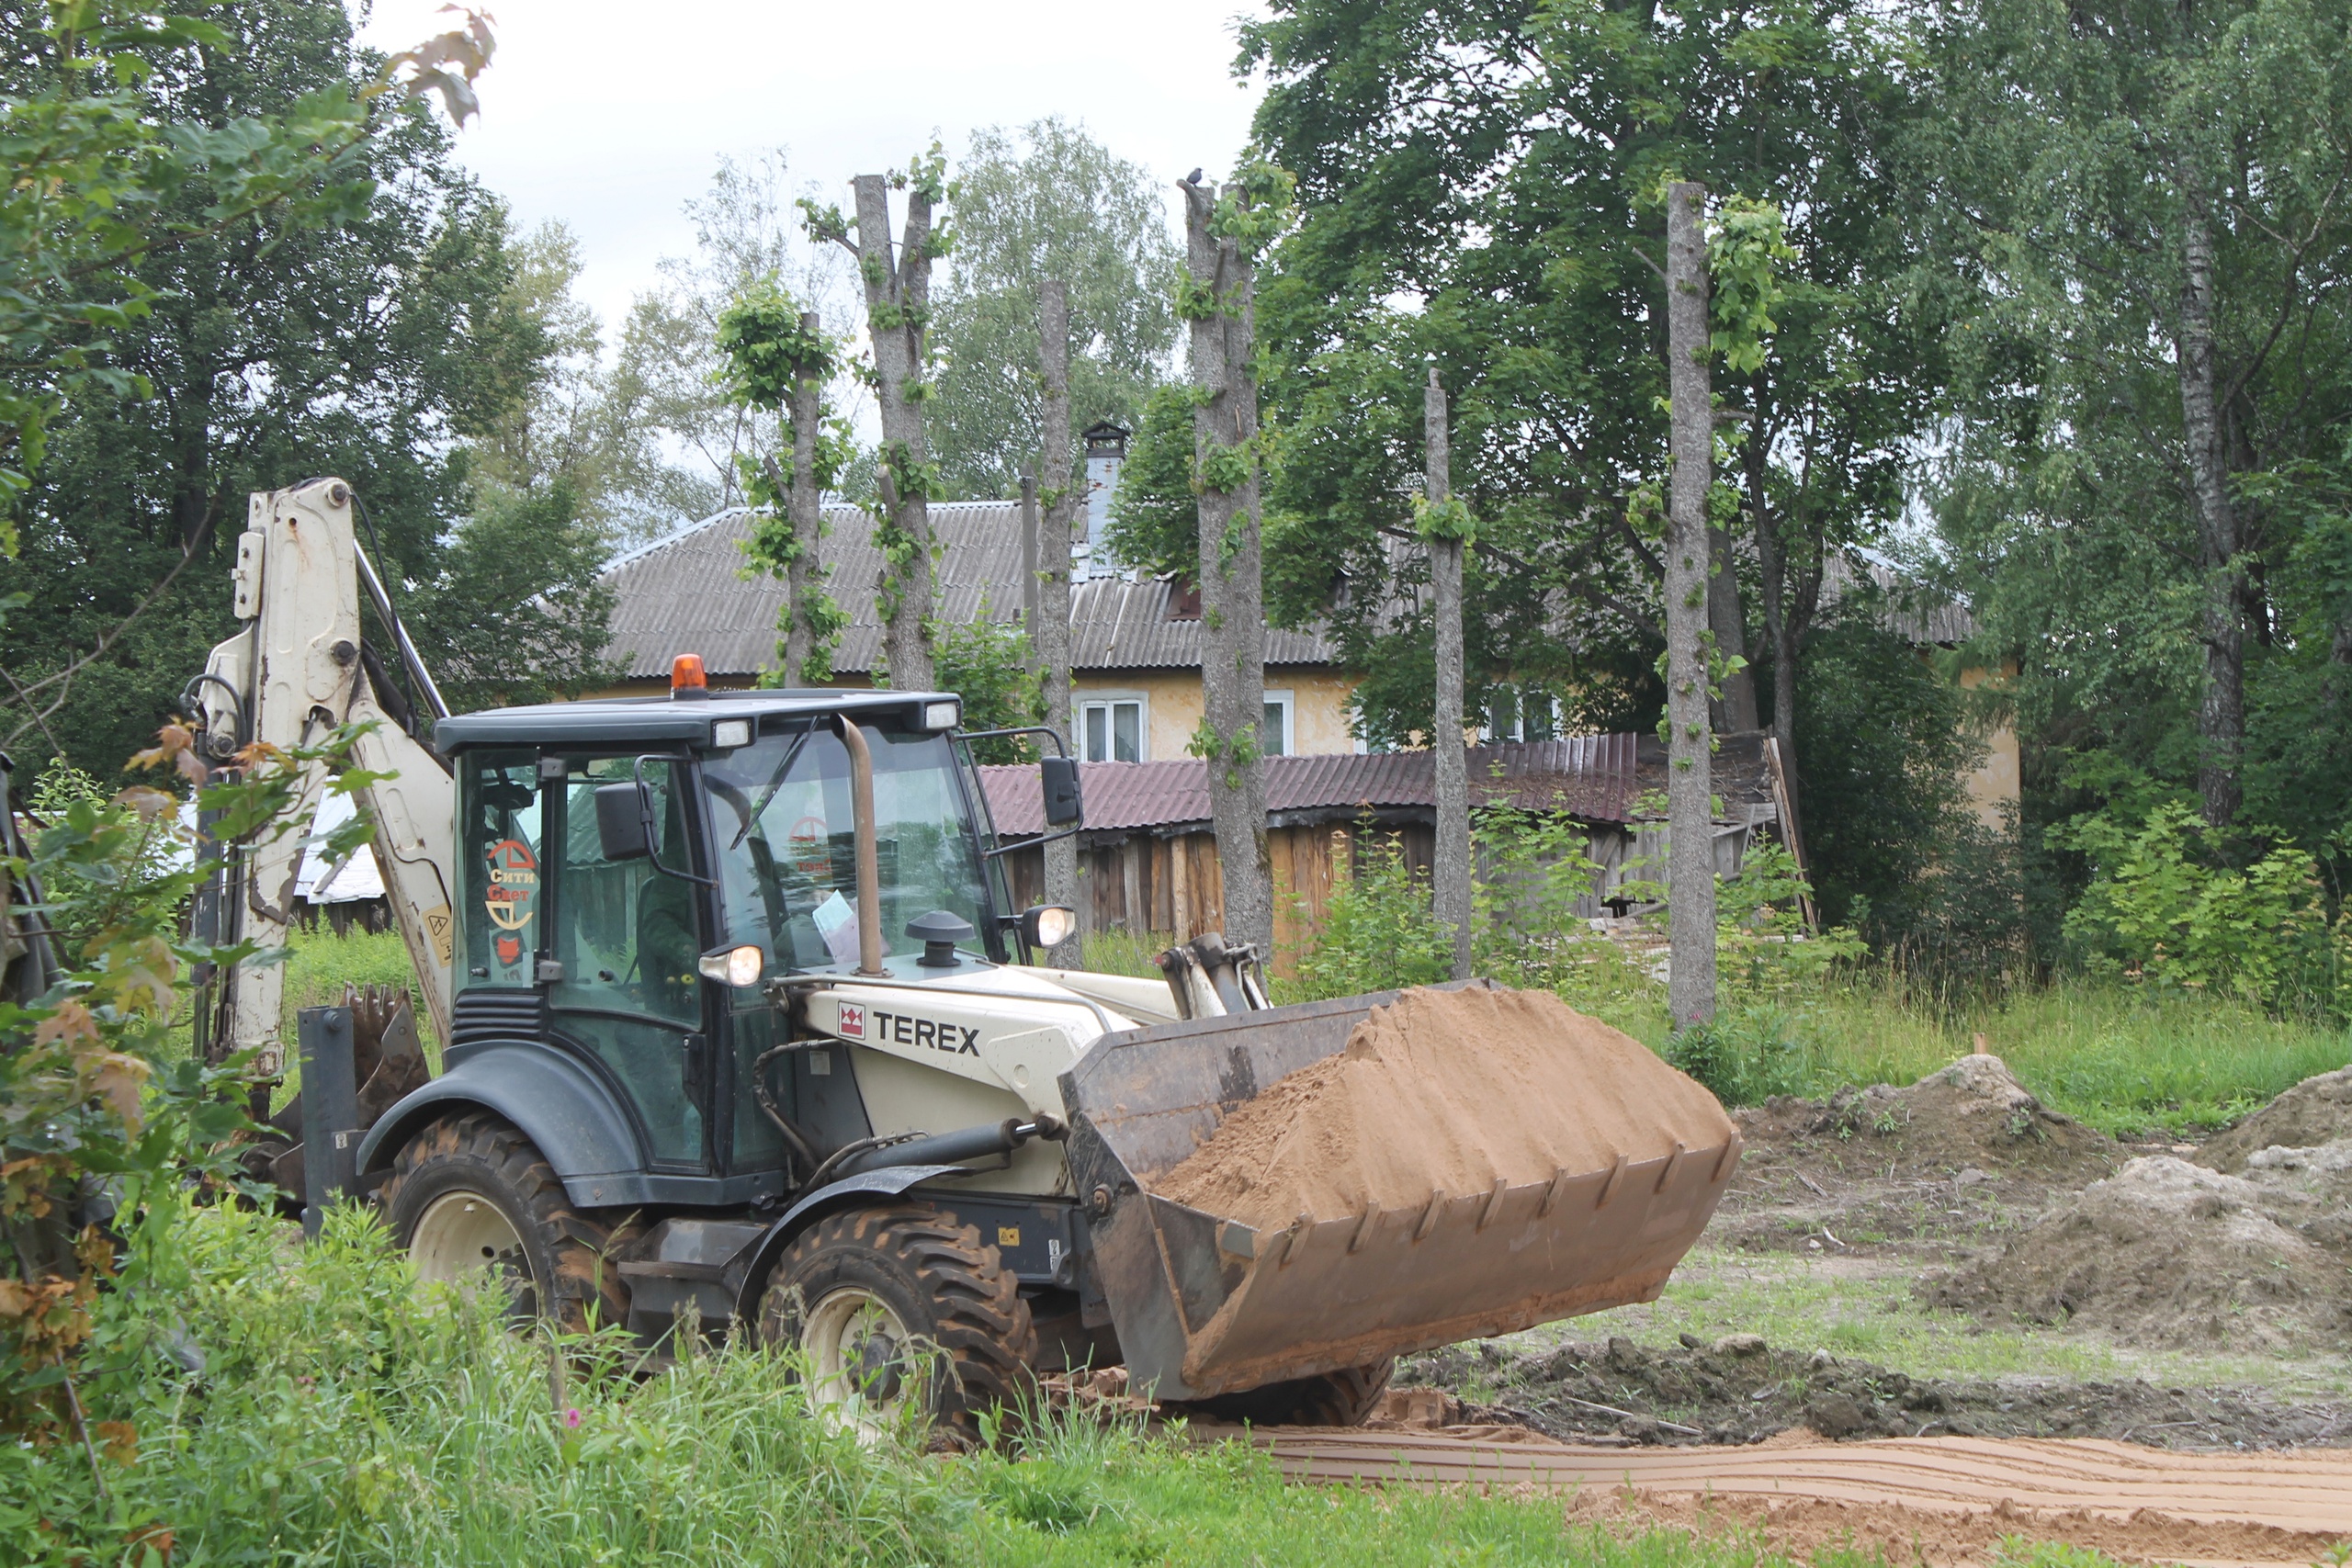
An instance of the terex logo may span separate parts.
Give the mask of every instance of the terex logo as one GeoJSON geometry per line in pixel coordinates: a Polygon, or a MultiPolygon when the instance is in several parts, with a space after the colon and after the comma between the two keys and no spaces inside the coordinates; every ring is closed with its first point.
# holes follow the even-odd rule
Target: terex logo
{"type": "Polygon", "coordinates": [[[874,1016],[875,1027],[874,1040],[922,1047],[948,1053],[978,1055],[977,1046],[978,1028],[876,1010],[874,1016]]]}
{"type": "Polygon", "coordinates": [[[846,1038],[863,1039],[865,1035],[865,1010],[862,1005],[843,1002],[839,1005],[839,1033],[846,1038]]]}

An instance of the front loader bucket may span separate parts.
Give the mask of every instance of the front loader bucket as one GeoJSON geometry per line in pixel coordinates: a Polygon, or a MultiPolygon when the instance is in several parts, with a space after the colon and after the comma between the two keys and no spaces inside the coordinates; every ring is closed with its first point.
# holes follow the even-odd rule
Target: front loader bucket
{"type": "Polygon", "coordinates": [[[1153,1191],[1153,1183],[1193,1154],[1233,1111],[1299,1068],[1342,1050],[1358,1024],[1396,992],[1164,1025],[1104,1037],[1059,1080],[1073,1125],[1068,1150],[1077,1193],[1088,1214],[1095,1263],[1133,1383],[1162,1399],[1188,1400],[1342,1369],[1655,1297],[1711,1217],[1736,1163],[1740,1140],[1726,1120],[1718,1147],[1626,1147],[1593,1168],[1555,1168],[1546,1179],[1460,1194],[1433,1190],[1424,1203],[1261,1228],[1176,1202],[1153,1191]]]}

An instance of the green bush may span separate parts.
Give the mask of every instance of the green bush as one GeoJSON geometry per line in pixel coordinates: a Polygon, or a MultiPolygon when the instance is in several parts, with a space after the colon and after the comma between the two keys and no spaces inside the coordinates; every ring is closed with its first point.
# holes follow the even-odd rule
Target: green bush
{"type": "Polygon", "coordinates": [[[1309,1000],[1437,983],[1451,976],[1453,945],[1433,917],[1429,888],[1406,862],[1399,839],[1374,835],[1368,825],[1357,837],[1352,876],[1344,878],[1327,905],[1323,923],[1312,948],[1300,961],[1294,999],[1309,1000]]]}
{"type": "Polygon", "coordinates": [[[2157,804],[2136,827],[2103,815],[2079,819],[2064,836],[2091,858],[2095,878],[2065,922],[2066,934],[2095,974],[2123,975],[2158,987],[2233,998],[2277,1010],[2302,1008],[2339,1013],[2348,932],[2343,918],[2330,919],[2315,859],[2291,841],[2278,841],[2246,864],[2231,864],[2227,843],[2180,801],[2157,804]]]}

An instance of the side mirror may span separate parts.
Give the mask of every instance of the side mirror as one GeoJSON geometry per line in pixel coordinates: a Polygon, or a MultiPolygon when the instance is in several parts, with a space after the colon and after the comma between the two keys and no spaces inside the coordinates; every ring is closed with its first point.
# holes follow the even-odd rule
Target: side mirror
{"type": "Polygon", "coordinates": [[[1049,828],[1076,827],[1081,823],[1083,816],[1078,761],[1070,757],[1048,755],[1040,760],[1045,819],[1049,828]]]}
{"type": "Polygon", "coordinates": [[[645,813],[640,803],[640,787],[633,781],[597,785],[594,793],[601,854],[605,860],[614,862],[650,857],[652,850],[646,829],[645,813]]]}

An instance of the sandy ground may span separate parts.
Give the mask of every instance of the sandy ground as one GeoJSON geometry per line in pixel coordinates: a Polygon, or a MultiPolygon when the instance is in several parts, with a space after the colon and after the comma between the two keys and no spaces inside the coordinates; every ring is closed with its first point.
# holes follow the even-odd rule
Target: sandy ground
{"type": "Polygon", "coordinates": [[[1792,1440],[1736,1448],[1600,1450],[1553,1442],[1521,1431],[1462,1427],[1439,1431],[1266,1429],[1253,1434],[1292,1479],[1328,1483],[1370,1482],[1563,1494],[1572,1520],[1644,1528],[1662,1523],[1704,1534],[1738,1530],[1800,1555],[1830,1546],[1883,1550],[1890,1561],[1945,1565],[1990,1563],[2007,1538],[2063,1540],[2135,1563],[2315,1563],[2352,1535],[2352,1452],[2337,1450],[2238,1454],[2181,1454],[2102,1441],[1909,1438],[1833,1445],[1794,1433],[1792,1440]]]}

